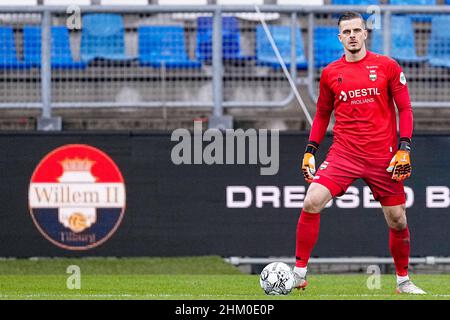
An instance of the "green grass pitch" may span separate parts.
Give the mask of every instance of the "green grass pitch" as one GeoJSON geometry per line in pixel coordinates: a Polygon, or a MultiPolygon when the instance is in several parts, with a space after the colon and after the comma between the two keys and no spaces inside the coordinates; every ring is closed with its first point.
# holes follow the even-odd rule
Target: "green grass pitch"
{"type": "Polygon", "coordinates": [[[414,282],[429,293],[425,296],[395,295],[395,277],[391,275],[381,275],[381,289],[369,290],[366,286],[369,274],[337,275],[309,274],[308,278],[309,286],[305,291],[294,291],[286,296],[266,296],[260,287],[258,275],[243,274],[236,268],[226,263],[219,257],[195,257],[191,258],[95,258],[73,259],[0,260],[0,299],[12,299],[16,300],[31,299],[73,299],[82,300],[87,299],[116,300],[123,299],[136,300],[140,299],[163,300],[322,300],[401,300],[419,299],[450,300],[450,275],[411,275],[414,282]],[[81,289],[68,289],[67,284],[69,278],[72,274],[66,272],[69,265],[79,266],[81,275],[81,289]]]}

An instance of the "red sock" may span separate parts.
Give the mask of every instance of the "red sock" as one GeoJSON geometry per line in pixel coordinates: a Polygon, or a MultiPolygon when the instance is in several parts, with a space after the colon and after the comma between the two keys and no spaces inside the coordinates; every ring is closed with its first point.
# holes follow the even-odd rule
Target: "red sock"
{"type": "Polygon", "coordinates": [[[397,275],[404,276],[408,275],[408,268],[410,252],[410,236],[408,226],[406,228],[400,231],[390,228],[390,234],[389,243],[391,254],[394,260],[397,275]]]}
{"type": "Polygon", "coordinates": [[[318,238],[319,233],[320,219],[320,213],[308,213],[303,210],[298,221],[296,236],[296,267],[306,267],[311,253],[318,238]]]}

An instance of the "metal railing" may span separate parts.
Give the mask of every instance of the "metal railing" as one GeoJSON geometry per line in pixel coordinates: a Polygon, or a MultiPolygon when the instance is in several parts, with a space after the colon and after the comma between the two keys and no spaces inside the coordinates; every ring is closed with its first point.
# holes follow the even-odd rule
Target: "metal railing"
{"type": "MultiPolygon", "coordinates": [[[[136,36],[136,30],[141,24],[158,25],[182,25],[191,44],[186,49],[190,58],[200,58],[194,38],[200,31],[197,21],[186,19],[181,21],[174,18],[174,14],[186,13],[191,15],[212,17],[211,52],[210,60],[201,61],[201,67],[194,69],[171,69],[163,62],[159,67],[147,68],[135,64],[136,56],[128,62],[93,65],[89,62],[86,69],[77,70],[53,69],[51,60],[52,52],[51,28],[67,19],[67,7],[57,6],[13,7],[0,7],[1,25],[14,24],[18,29],[32,20],[42,29],[41,64],[39,74],[33,69],[3,70],[1,91],[5,97],[0,107],[42,108],[42,119],[52,118],[52,108],[89,107],[196,107],[211,108],[214,116],[222,117],[224,108],[245,107],[281,108],[293,103],[294,95],[280,69],[275,66],[270,67],[259,64],[255,52],[255,30],[259,21],[242,22],[239,31],[247,35],[249,58],[230,63],[224,55],[223,18],[239,13],[256,14],[253,6],[164,6],[150,5],[144,7],[122,6],[80,6],[83,19],[86,14],[105,13],[125,15],[129,17],[129,25],[125,25],[125,32],[129,32],[136,36]]],[[[305,41],[305,50],[308,68],[299,71],[295,62],[289,65],[290,74],[298,85],[306,85],[312,102],[317,101],[317,89],[321,68],[316,67],[314,43],[316,25],[336,25],[336,14],[344,11],[353,10],[366,13],[368,6],[287,6],[265,5],[260,7],[261,12],[269,14],[275,12],[280,13],[280,19],[267,21],[269,25],[284,25],[290,27],[290,61],[297,61],[296,31],[300,28],[305,41]]],[[[450,81],[449,68],[436,68],[425,63],[405,66],[413,75],[410,82],[414,107],[450,107],[450,81]]],[[[375,8],[383,20],[383,54],[391,55],[391,34],[390,21],[393,14],[418,14],[437,15],[450,14],[450,6],[383,6],[375,8]]],[[[420,51],[426,51],[426,44],[430,34],[430,23],[419,22],[418,27],[422,47],[420,51]]],[[[242,35],[239,45],[244,47],[242,35]]]]}
{"type": "MultiPolygon", "coordinates": [[[[314,264],[394,264],[393,258],[381,257],[337,257],[335,258],[310,258],[309,263],[314,264]]],[[[250,264],[260,264],[262,265],[277,261],[289,264],[295,264],[295,257],[271,257],[267,258],[247,257],[229,257],[224,259],[225,262],[232,264],[236,266],[250,264]]],[[[445,264],[450,264],[450,257],[440,257],[428,256],[426,257],[412,257],[409,259],[409,263],[414,264],[424,264],[428,265],[445,264]]]]}

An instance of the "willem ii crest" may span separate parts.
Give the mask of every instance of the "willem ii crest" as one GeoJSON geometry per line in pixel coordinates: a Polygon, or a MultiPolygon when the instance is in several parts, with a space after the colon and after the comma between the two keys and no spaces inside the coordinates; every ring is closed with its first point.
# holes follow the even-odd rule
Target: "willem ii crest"
{"type": "Polygon", "coordinates": [[[114,233],[120,224],[125,210],[126,198],[124,181],[120,171],[111,158],[103,152],[91,146],[74,144],[61,147],[49,153],[37,166],[32,176],[29,191],[29,203],[30,213],[36,226],[46,239],[59,247],[71,250],[85,250],[96,247],[108,240],[114,233]]]}

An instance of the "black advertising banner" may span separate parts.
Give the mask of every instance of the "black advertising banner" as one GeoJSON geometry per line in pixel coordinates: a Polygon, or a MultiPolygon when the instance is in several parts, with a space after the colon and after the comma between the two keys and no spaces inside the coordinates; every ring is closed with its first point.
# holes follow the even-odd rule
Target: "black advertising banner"
{"type": "MultiPolygon", "coordinates": [[[[206,255],[264,257],[269,256],[294,256],[296,226],[307,188],[299,168],[308,135],[300,133],[259,134],[253,142],[251,133],[247,137],[248,145],[231,144],[226,134],[220,132],[184,140],[179,138],[187,132],[169,134],[133,132],[117,133],[1,133],[0,138],[1,149],[0,166],[1,178],[0,257],[101,256],[181,256],[206,255]],[[242,148],[247,150],[244,158],[239,154],[242,148]]],[[[449,135],[415,135],[412,154],[413,176],[405,183],[408,222],[412,238],[412,256],[450,256],[450,139],[449,135]]],[[[356,181],[343,197],[335,199],[322,213],[320,236],[313,255],[319,257],[390,256],[388,246],[388,230],[382,211],[363,181],[356,181]]],[[[323,161],[332,140],[329,136],[321,146],[317,156],[318,166],[323,161]]]]}

